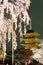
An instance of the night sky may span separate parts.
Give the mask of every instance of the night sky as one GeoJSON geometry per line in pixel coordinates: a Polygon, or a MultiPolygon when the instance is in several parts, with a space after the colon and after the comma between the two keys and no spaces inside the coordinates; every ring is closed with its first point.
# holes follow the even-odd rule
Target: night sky
{"type": "Polygon", "coordinates": [[[43,0],[31,0],[32,3],[31,3],[29,11],[29,15],[32,21],[32,25],[33,29],[34,30],[40,34],[40,38],[43,38],[43,0]]]}

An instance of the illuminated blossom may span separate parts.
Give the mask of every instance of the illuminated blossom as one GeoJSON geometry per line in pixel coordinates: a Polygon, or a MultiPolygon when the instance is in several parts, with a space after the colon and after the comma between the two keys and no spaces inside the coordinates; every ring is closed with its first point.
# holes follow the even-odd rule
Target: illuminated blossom
{"type": "MultiPolygon", "coordinates": [[[[2,33],[0,34],[0,40],[2,42],[2,45],[3,45],[3,50],[4,50],[4,53],[6,51],[6,34],[8,32],[8,42],[11,40],[11,36],[10,35],[12,33],[12,21],[15,24],[15,30],[13,31],[14,32],[14,36],[13,36],[14,39],[13,43],[15,44],[14,46],[15,46],[14,48],[16,48],[17,47],[17,41],[16,41],[16,37],[17,35],[16,35],[16,32],[14,31],[17,30],[18,26],[19,26],[19,33],[20,33],[20,37],[22,37],[22,25],[21,25],[22,22],[24,22],[24,29],[26,33],[26,25],[28,25],[29,24],[29,20],[31,19],[29,18],[28,12],[27,12],[27,9],[29,9],[29,6],[30,6],[30,0],[15,0],[11,2],[8,2],[8,0],[3,0],[3,4],[0,4],[0,32],[2,33]],[[19,24],[17,25],[18,22],[18,19],[17,19],[19,15],[20,21],[19,24]],[[9,13],[10,13],[10,15],[13,16],[10,18],[10,16],[8,17],[9,13]],[[7,18],[8,17],[8,18],[7,18]],[[1,39],[2,38],[2,39],[1,39]]],[[[2,0],[0,1],[0,3],[2,2],[2,0]]]]}

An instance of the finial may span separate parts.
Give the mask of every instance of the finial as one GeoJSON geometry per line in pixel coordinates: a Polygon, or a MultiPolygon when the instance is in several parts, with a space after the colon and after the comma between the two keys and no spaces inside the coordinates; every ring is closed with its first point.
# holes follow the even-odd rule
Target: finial
{"type": "Polygon", "coordinates": [[[30,27],[30,31],[32,29],[31,18],[30,19],[29,23],[30,27]]]}

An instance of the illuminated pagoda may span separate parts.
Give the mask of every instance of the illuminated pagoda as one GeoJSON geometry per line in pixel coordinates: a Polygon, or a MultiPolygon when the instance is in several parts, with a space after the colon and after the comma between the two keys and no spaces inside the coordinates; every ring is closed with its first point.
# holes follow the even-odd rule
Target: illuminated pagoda
{"type": "Polygon", "coordinates": [[[23,43],[20,45],[22,46],[26,49],[30,49],[33,48],[38,47],[38,38],[39,34],[33,30],[32,29],[31,20],[29,23],[30,25],[30,29],[25,33],[27,34],[23,34],[23,39],[22,37],[23,43]]]}

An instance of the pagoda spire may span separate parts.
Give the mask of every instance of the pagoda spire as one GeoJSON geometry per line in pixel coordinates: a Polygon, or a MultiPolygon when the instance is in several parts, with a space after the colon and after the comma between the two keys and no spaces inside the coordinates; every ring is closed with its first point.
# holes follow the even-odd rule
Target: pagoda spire
{"type": "Polygon", "coordinates": [[[32,25],[31,18],[29,22],[30,30],[32,30],[32,25]]]}

